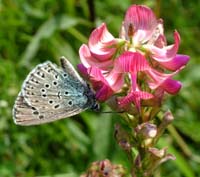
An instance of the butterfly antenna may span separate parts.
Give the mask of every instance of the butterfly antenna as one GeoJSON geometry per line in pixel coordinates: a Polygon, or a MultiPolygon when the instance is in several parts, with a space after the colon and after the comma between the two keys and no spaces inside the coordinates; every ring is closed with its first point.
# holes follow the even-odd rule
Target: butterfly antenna
{"type": "Polygon", "coordinates": [[[107,113],[105,114],[110,113],[124,113],[125,111],[124,110],[120,111],[102,111],[99,109],[93,110],[95,112],[102,113],[107,113]]]}
{"type": "Polygon", "coordinates": [[[126,111],[103,111],[99,113],[107,113],[105,114],[110,113],[124,113],[126,111]]]}

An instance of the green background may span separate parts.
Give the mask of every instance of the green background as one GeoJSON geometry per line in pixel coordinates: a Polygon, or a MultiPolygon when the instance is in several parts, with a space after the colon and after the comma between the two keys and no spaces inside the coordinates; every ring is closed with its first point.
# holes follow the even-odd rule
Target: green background
{"type": "MultiPolygon", "coordinates": [[[[179,53],[190,55],[191,59],[189,63],[186,67],[176,78],[183,83],[183,87],[180,93],[175,96],[169,96],[163,107],[171,109],[175,119],[173,123],[174,129],[170,128],[159,142],[157,146],[162,147],[167,146],[170,152],[176,156],[177,161],[169,161],[164,164],[155,172],[155,176],[168,177],[195,177],[200,176],[200,67],[200,50],[199,46],[200,34],[200,1],[192,0],[183,0],[153,1],[107,0],[103,1],[99,0],[61,0],[57,1],[51,0],[1,0],[0,3],[0,176],[5,177],[53,176],[53,175],[69,177],[78,176],[85,170],[92,161],[102,160],[108,158],[114,163],[119,164],[123,164],[128,170],[129,166],[126,156],[117,145],[113,137],[113,129],[115,123],[120,122],[120,118],[116,113],[109,114],[87,111],[70,119],[66,119],[43,125],[26,127],[17,126],[13,123],[12,116],[12,109],[14,101],[20,89],[22,82],[31,69],[36,65],[47,60],[50,60],[55,63],[59,64],[59,57],[64,55],[72,62],[74,66],[79,63],[78,51],[81,44],[86,43],[92,29],[104,22],[106,23],[110,32],[117,38],[126,9],[132,4],[143,4],[151,7],[158,16],[164,19],[165,32],[169,44],[173,43],[173,33],[174,29],[178,30],[181,36],[181,42],[179,53]]],[[[104,106],[103,106],[104,110],[110,110],[104,106]]]]}

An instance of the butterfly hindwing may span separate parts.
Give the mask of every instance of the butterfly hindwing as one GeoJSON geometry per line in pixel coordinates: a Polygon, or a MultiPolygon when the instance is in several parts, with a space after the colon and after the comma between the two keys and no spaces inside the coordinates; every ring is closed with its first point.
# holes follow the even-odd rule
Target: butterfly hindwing
{"type": "MultiPolygon", "coordinates": [[[[56,111],[51,110],[51,112],[49,109],[45,109],[41,110],[28,104],[27,103],[24,98],[20,93],[17,98],[14,106],[13,111],[14,122],[19,125],[35,125],[50,122],[66,117],[66,111],[63,109],[59,109],[56,111]]],[[[77,114],[83,111],[81,109],[77,107],[72,110],[67,112],[67,117],[69,117],[77,114]]]]}

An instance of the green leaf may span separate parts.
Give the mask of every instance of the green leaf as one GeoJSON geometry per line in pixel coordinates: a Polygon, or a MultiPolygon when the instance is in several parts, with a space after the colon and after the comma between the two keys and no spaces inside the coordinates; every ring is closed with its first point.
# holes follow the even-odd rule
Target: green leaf
{"type": "MultiPolygon", "coordinates": [[[[22,55],[20,64],[25,66],[29,64],[30,62],[35,56],[40,46],[42,38],[43,39],[47,39],[53,36],[54,32],[57,30],[66,30],[80,23],[83,24],[88,25],[90,24],[86,21],[79,18],[72,17],[65,15],[58,15],[60,16],[53,17],[48,20],[41,25],[37,32],[32,38],[32,39],[26,48],[23,54],[22,55]]],[[[71,31],[75,31],[76,33],[74,34],[82,40],[82,41],[86,41],[86,38],[77,31],[72,28],[71,31]]]]}
{"type": "Polygon", "coordinates": [[[93,144],[94,158],[102,159],[106,158],[107,154],[109,150],[110,138],[110,136],[112,136],[111,128],[112,124],[111,126],[112,119],[111,121],[111,115],[107,114],[104,114],[103,116],[96,118],[96,126],[94,131],[93,144]]]}
{"type": "Polygon", "coordinates": [[[54,32],[56,29],[56,22],[55,18],[52,18],[42,24],[35,35],[34,35],[32,39],[26,48],[24,54],[23,52],[20,64],[23,65],[27,65],[30,61],[36,54],[40,46],[40,44],[41,40],[45,38],[49,38],[54,32]]]}

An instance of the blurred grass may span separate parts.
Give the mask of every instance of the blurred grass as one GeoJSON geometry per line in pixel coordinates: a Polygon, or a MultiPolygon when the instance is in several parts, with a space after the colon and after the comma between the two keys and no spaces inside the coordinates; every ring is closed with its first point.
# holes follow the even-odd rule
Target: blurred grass
{"type": "Polygon", "coordinates": [[[69,119],[59,121],[49,124],[38,126],[24,127],[16,126],[13,122],[11,112],[14,101],[24,79],[30,70],[37,64],[47,60],[51,60],[57,64],[59,57],[63,55],[69,58],[74,65],[79,63],[78,50],[81,44],[87,42],[88,37],[93,27],[103,22],[106,22],[110,31],[117,36],[125,12],[128,6],[134,3],[138,3],[147,5],[154,9],[159,16],[164,19],[165,30],[169,43],[173,43],[173,30],[176,29],[180,32],[182,40],[179,52],[192,56],[188,65],[176,78],[182,81],[184,87],[177,96],[170,97],[165,106],[171,109],[175,117],[174,125],[178,133],[191,152],[191,154],[185,154],[184,147],[176,141],[176,137],[171,133],[167,133],[159,143],[159,147],[169,146],[169,150],[176,154],[177,158],[175,162],[171,161],[164,164],[157,172],[155,176],[179,177],[183,176],[190,177],[195,176],[200,176],[200,164],[199,160],[200,152],[200,135],[199,131],[200,123],[199,115],[200,95],[199,91],[200,85],[200,52],[199,43],[200,35],[199,31],[200,21],[200,15],[198,12],[200,8],[200,2],[193,0],[186,0],[152,1],[108,0],[104,1],[94,0],[95,10],[95,16],[91,16],[88,4],[89,0],[62,0],[58,1],[48,0],[29,1],[21,0],[2,0],[0,3],[0,176],[6,177],[15,176],[21,177],[42,176],[49,176],[53,175],[69,177],[77,176],[86,169],[90,162],[107,158],[111,160],[115,163],[120,163],[128,168],[127,158],[115,143],[113,136],[113,126],[115,122],[119,122],[119,117],[115,114],[98,114],[88,111],[69,119]]]}

